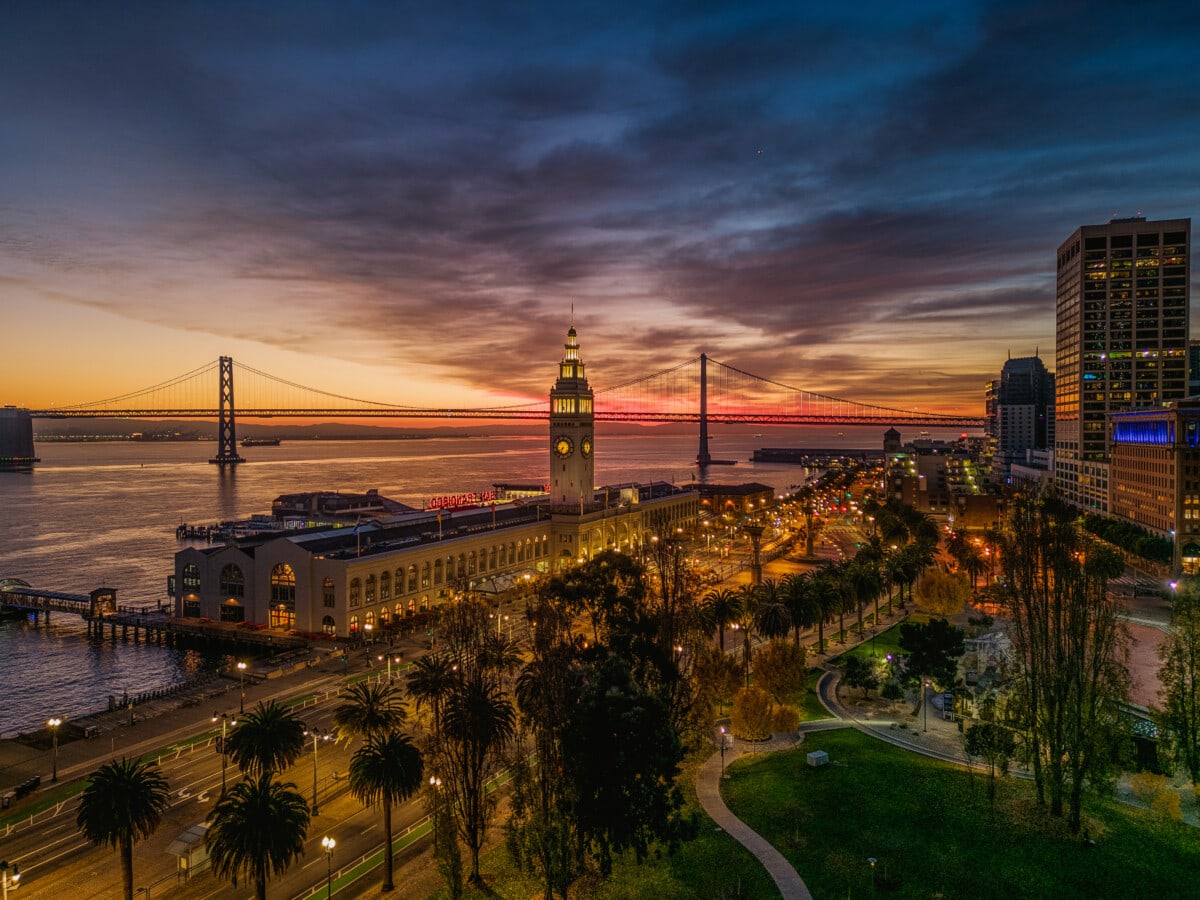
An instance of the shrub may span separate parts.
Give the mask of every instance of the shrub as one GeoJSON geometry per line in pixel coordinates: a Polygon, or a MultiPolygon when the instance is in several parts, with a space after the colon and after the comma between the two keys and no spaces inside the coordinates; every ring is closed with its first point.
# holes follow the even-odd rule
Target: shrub
{"type": "Polygon", "coordinates": [[[1149,772],[1139,772],[1131,777],[1130,781],[1133,795],[1148,806],[1152,805],[1157,797],[1165,791],[1170,790],[1166,777],[1149,772]]]}
{"type": "Polygon", "coordinates": [[[740,690],[735,698],[731,718],[731,725],[734,736],[745,740],[757,741],[770,739],[772,731],[772,701],[767,692],[755,686],[750,686],[740,690]]]}
{"type": "Polygon", "coordinates": [[[894,679],[890,679],[883,684],[881,692],[884,699],[891,701],[896,701],[902,699],[904,695],[904,690],[900,683],[894,679]]]}
{"type": "Polygon", "coordinates": [[[1163,818],[1174,821],[1182,821],[1181,797],[1173,790],[1167,789],[1156,796],[1150,804],[1150,808],[1153,813],[1163,818]]]}
{"type": "Polygon", "coordinates": [[[785,704],[775,705],[771,715],[771,733],[782,734],[796,732],[800,722],[800,712],[797,707],[785,704]]]}

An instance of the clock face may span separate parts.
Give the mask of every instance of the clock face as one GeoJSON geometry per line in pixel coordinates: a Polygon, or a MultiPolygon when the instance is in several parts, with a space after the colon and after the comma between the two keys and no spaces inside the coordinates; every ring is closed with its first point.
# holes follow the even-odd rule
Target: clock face
{"type": "Polygon", "coordinates": [[[586,458],[590,457],[592,450],[592,442],[590,437],[585,437],[581,442],[581,452],[583,457],[586,458]]]}
{"type": "Polygon", "coordinates": [[[569,438],[565,437],[559,437],[554,444],[554,450],[557,456],[561,458],[565,458],[571,455],[573,448],[573,444],[569,438]]]}

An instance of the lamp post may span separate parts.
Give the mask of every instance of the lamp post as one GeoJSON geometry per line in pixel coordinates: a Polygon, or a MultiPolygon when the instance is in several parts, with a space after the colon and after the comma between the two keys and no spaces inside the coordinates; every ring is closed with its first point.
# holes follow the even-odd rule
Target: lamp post
{"type": "Polygon", "coordinates": [[[922,681],[923,691],[923,704],[922,702],[924,720],[923,731],[927,732],[928,714],[928,703],[929,701],[928,690],[930,686],[930,682],[926,679],[922,681]]]}
{"type": "Polygon", "coordinates": [[[326,836],[322,838],[321,843],[327,858],[327,898],[332,898],[332,857],[336,842],[332,837],[326,836]]]}
{"type": "Polygon", "coordinates": [[[723,779],[725,776],[725,764],[726,736],[727,734],[725,726],[720,726],[720,743],[721,763],[722,769],[721,774],[723,779]]]}
{"type": "Polygon", "coordinates": [[[239,670],[240,686],[240,701],[239,714],[244,715],[245,687],[245,672],[247,668],[247,664],[243,661],[238,661],[235,667],[239,670]]]}
{"type": "Polygon", "coordinates": [[[215,724],[219,719],[221,723],[221,743],[219,749],[221,757],[221,773],[222,777],[221,788],[221,796],[224,797],[226,790],[226,774],[227,762],[226,749],[227,725],[236,726],[237,722],[236,718],[230,720],[228,714],[224,713],[218,713],[214,711],[211,721],[215,724]]]}
{"type": "Polygon", "coordinates": [[[58,717],[52,717],[47,721],[47,725],[52,737],[52,782],[57,782],[57,752],[58,744],[57,739],[58,729],[62,723],[62,719],[58,717]]]}
{"type": "Polygon", "coordinates": [[[14,863],[11,866],[12,876],[9,875],[10,865],[7,861],[0,861],[0,885],[2,885],[2,896],[3,900],[7,900],[10,886],[15,890],[19,886],[20,874],[18,865],[14,863]]]}
{"type": "Polygon", "coordinates": [[[875,868],[877,860],[873,856],[867,859],[870,867],[871,887],[871,893],[873,897],[875,893],[875,868]]]}
{"type": "Polygon", "coordinates": [[[322,732],[315,729],[310,731],[306,728],[303,736],[312,738],[313,760],[313,786],[312,815],[315,816],[319,814],[318,803],[318,742],[321,740],[329,741],[332,736],[329,732],[322,732]]]}
{"type": "MultiPolygon", "coordinates": [[[[387,679],[390,684],[393,678],[392,669],[393,662],[398,665],[402,660],[401,656],[394,656],[390,653],[386,655],[387,673],[387,679]]],[[[377,655],[377,659],[380,661],[385,661],[385,655],[377,655]]]]}

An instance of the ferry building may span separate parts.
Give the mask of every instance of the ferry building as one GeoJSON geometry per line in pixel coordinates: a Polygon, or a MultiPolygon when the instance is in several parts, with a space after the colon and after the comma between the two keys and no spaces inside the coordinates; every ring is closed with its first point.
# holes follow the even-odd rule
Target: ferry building
{"type": "Polygon", "coordinates": [[[461,590],[501,591],[536,575],[561,571],[607,549],[636,553],[651,536],[693,526],[699,514],[699,495],[667,484],[628,484],[597,488],[594,484],[595,441],[593,395],[587,381],[575,330],[571,326],[550,399],[548,496],[475,508],[412,511],[359,526],[239,539],[220,546],[184,549],[175,555],[175,615],[186,619],[255,625],[279,630],[348,635],[436,607],[461,590]]]}

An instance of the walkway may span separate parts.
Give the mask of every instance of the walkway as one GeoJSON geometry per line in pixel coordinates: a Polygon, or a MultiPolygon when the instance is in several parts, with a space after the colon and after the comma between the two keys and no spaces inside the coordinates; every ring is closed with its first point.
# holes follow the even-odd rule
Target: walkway
{"type": "MultiPolygon", "coordinates": [[[[730,812],[720,795],[720,785],[722,777],[722,754],[718,751],[701,767],[696,776],[696,791],[702,807],[712,820],[751,852],[761,863],[775,882],[785,900],[812,900],[812,895],[795,869],[779,851],[730,812]]],[[[730,762],[738,757],[739,753],[726,751],[730,762]]]]}

